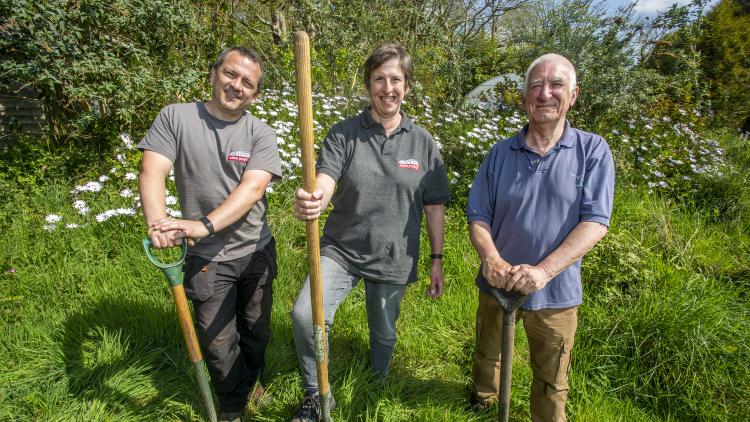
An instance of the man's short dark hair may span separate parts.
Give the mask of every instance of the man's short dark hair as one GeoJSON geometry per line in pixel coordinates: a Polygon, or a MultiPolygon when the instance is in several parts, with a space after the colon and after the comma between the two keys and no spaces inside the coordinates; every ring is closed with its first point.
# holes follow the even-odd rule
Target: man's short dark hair
{"type": "Polygon", "coordinates": [[[373,71],[387,62],[393,59],[398,59],[402,71],[405,77],[407,87],[411,87],[413,76],[413,64],[410,56],[404,47],[399,43],[385,43],[377,47],[370,55],[366,61],[364,67],[364,77],[365,85],[369,90],[370,86],[370,76],[373,71]]]}
{"type": "Polygon", "coordinates": [[[228,54],[232,52],[236,52],[245,58],[250,60],[258,65],[261,73],[256,90],[256,94],[260,93],[261,88],[264,77],[264,67],[261,59],[257,52],[247,47],[236,46],[225,49],[221,52],[210,69],[216,72],[225,60],[228,54]]]}

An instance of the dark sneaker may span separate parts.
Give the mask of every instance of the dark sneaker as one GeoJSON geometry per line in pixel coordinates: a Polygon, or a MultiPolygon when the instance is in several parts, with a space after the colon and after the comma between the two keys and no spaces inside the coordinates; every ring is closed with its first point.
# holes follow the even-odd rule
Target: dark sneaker
{"type": "MultiPolygon", "coordinates": [[[[319,396],[317,395],[313,396],[307,395],[303,399],[298,414],[289,422],[319,422],[321,415],[321,410],[319,396]]],[[[335,409],[335,401],[332,395],[330,395],[330,410],[335,409]]]]}
{"type": "Polygon", "coordinates": [[[234,412],[227,412],[221,411],[219,417],[219,422],[243,422],[242,413],[244,413],[240,411],[234,412]]]}

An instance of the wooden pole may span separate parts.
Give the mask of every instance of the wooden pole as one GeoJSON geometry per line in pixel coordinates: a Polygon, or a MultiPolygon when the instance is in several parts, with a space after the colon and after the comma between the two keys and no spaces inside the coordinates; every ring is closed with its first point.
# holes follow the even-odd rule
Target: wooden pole
{"type": "MultiPolygon", "coordinates": [[[[314,339],[319,393],[321,408],[321,420],[325,422],[331,421],[330,412],[330,388],[328,380],[328,363],[327,342],[325,329],[321,274],[320,269],[320,247],[318,227],[318,219],[306,221],[307,250],[309,265],[310,289],[312,305],[314,339]]],[[[312,123],[313,119],[311,84],[309,36],[303,31],[296,31],[294,41],[295,69],[299,124],[299,129],[302,151],[302,168],[304,189],[309,193],[315,192],[316,188],[315,155],[312,123]]]]}
{"type": "Polygon", "coordinates": [[[170,287],[174,300],[182,333],[190,358],[195,370],[200,390],[209,418],[210,422],[217,422],[217,417],[208,377],[205,370],[204,363],[183,285],[183,264],[187,254],[187,243],[182,243],[182,254],[178,261],[171,263],[163,263],[151,253],[152,244],[149,238],[142,239],[142,245],[149,260],[162,271],[170,287]]]}
{"type": "Polygon", "coordinates": [[[194,327],[183,284],[178,284],[170,287],[175,301],[178,317],[186,346],[198,380],[199,388],[211,422],[216,422],[217,418],[210,387],[209,381],[205,371],[203,358],[200,349],[197,336],[194,327]]]}

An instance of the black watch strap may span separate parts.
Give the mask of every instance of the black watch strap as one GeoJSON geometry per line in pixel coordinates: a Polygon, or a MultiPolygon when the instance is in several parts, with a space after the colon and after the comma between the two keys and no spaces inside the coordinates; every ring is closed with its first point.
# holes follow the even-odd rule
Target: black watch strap
{"type": "Polygon", "coordinates": [[[204,216],[199,219],[204,225],[208,231],[209,236],[213,235],[215,230],[213,225],[211,221],[205,216],[204,216]]]}
{"type": "Polygon", "coordinates": [[[430,259],[434,260],[438,259],[442,260],[443,259],[443,255],[441,254],[430,254],[430,259]]]}

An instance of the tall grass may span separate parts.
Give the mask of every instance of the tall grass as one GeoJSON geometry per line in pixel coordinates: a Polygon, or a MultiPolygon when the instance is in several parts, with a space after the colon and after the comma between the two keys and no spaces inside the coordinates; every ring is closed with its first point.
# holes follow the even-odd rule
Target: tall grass
{"type": "MultiPolygon", "coordinates": [[[[0,420],[19,421],[126,421],[203,420],[204,416],[168,291],[162,275],[146,261],[138,244],[143,232],[139,218],[116,217],[75,230],[45,231],[42,227],[45,210],[67,198],[68,184],[49,184],[37,194],[23,195],[1,206],[0,270],[0,420]]],[[[744,420],[750,404],[750,318],[747,301],[748,236],[731,221],[716,221],[700,207],[690,207],[638,189],[620,189],[610,233],[585,261],[585,297],[574,355],[569,410],[572,421],[744,420]]],[[[338,406],[332,416],[344,421],[492,421],[495,413],[475,414],[465,408],[471,380],[470,372],[476,292],[473,281],[478,262],[470,243],[461,209],[448,208],[445,256],[446,292],[438,301],[426,298],[428,260],[421,258],[419,282],[409,288],[404,300],[392,372],[385,382],[372,377],[367,366],[368,346],[363,287],[358,287],[341,306],[331,333],[331,379],[338,406]]],[[[252,421],[284,421],[295,412],[302,392],[288,314],[306,273],[304,226],[291,217],[289,198],[293,182],[271,194],[271,223],[278,242],[280,274],[276,282],[266,384],[273,401],[249,413],[252,421]]],[[[529,370],[525,334],[518,326],[511,419],[527,421],[529,370]]]]}

